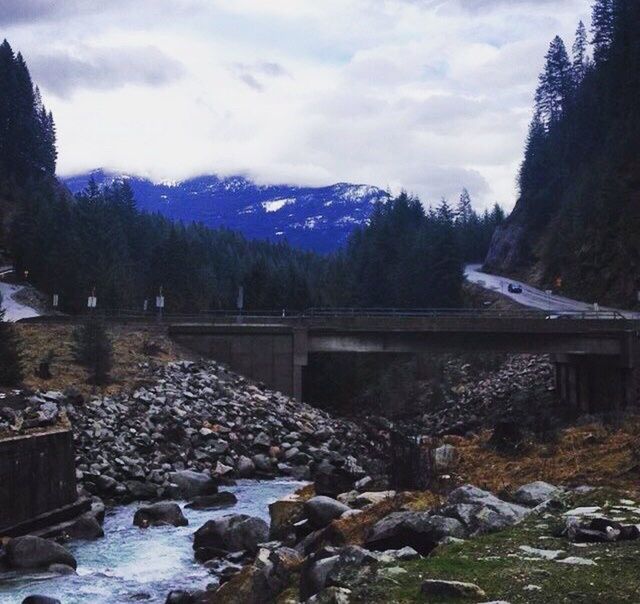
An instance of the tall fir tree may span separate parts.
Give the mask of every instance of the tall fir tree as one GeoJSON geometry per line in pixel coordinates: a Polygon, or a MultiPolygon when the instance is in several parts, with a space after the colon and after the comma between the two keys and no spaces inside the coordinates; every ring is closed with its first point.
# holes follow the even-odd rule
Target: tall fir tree
{"type": "Polygon", "coordinates": [[[609,50],[613,42],[614,36],[615,6],[615,0],[595,0],[592,10],[592,42],[594,50],[594,59],[597,64],[608,59],[609,50]]]}
{"type": "Polygon", "coordinates": [[[582,83],[590,67],[590,60],[588,54],[588,42],[587,31],[583,21],[580,21],[577,29],[574,43],[572,49],[572,73],[574,88],[578,89],[582,83]]]}
{"type": "Polygon", "coordinates": [[[545,59],[545,65],[540,77],[535,99],[536,103],[536,112],[543,124],[548,128],[559,122],[572,95],[573,82],[571,66],[564,42],[557,35],[551,43],[545,59]]]}

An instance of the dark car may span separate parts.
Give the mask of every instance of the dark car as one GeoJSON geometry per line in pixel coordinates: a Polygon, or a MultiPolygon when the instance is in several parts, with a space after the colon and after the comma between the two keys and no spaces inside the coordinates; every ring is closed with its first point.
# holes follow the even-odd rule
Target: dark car
{"type": "Polygon", "coordinates": [[[511,283],[508,286],[508,291],[511,293],[517,294],[521,294],[523,290],[521,286],[517,284],[511,283]]]}

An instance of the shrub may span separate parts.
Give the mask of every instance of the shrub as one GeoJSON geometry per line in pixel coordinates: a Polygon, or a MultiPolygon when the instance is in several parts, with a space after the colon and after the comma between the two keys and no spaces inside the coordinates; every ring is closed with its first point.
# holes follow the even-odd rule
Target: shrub
{"type": "Polygon", "coordinates": [[[108,334],[103,320],[98,314],[90,313],[83,324],[74,330],[74,355],[77,362],[86,367],[90,372],[89,382],[97,385],[103,385],[109,382],[113,361],[113,348],[111,340],[108,334]]]}
{"type": "Polygon", "coordinates": [[[22,379],[21,356],[19,350],[19,340],[13,325],[5,321],[5,312],[2,306],[2,296],[0,293],[0,386],[16,386],[22,379]]]}

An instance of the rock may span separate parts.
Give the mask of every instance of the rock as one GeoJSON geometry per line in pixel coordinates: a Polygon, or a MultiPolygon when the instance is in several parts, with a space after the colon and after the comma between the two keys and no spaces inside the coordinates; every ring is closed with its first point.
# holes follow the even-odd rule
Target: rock
{"type": "Polygon", "coordinates": [[[323,463],[317,468],[314,484],[316,494],[335,498],[340,494],[352,490],[356,479],[348,470],[342,468],[338,468],[331,464],[327,463],[323,463]]]}
{"type": "Polygon", "coordinates": [[[447,505],[440,510],[441,514],[460,520],[470,534],[486,533],[504,529],[521,521],[532,511],[528,508],[503,501],[488,492],[471,485],[464,485],[451,492],[447,500],[447,505]]]}
{"type": "Polygon", "coordinates": [[[325,588],[329,574],[339,561],[339,555],[329,555],[325,551],[309,557],[303,566],[300,579],[300,598],[304,601],[316,594],[325,588]]]}
{"type": "Polygon", "coordinates": [[[39,595],[31,595],[22,600],[22,604],[61,604],[60,600],[53,598],[45,596],[39,595]]]}
{"type": "Polygon", "coordinates": [[[594,566],[597,564],[592,560],[581,557],[571,556],[563,559],[556,560],[556,562],[565,564],[576,565],[590,566],[594,566]]]}
{"type": "Polygon", "coordinates": [[[188,521],[183,514],[178,504],[170,502],[160,502],[139,508],[134,515],[133,524],[141,528],[145,528],[155,526],[172,526],[176,527],[188,525],[188,521]]]}
{"type": "Polygon", "coordinates": [[[183,470],[169,473],[169,479],[172,484],[176,485],[180,496],[187,499],[191,499],[197,496],[204,495],[211,495],[217,493],[217,482],[207,474],[190,470],[183,470]]]}
{"type": "Polygon", "coordinates": [[[186,507],[190,509],[207,510],[213,510],[231,506],[237,504],[237,498],[233,493],[227,492],[220,492],[213,495],[205,495],[196,497],[193,501],[187,504],[186,507]]]}
{"type": "Polygon", "coordinates": [[[47,568],[48,572],[54,573],[62,576],[66,575],[75,574],[76,570],[70,566],[63,564],[55,563],[57,564],[52,564],[47,568]]]}
{"type": "Polygon", "coordinates": [[[323,528],[329,524],[335,519],[339,518],[346,512],[350,511],[349,506],[327,496],[316,496],[308,500],[304,505],[305,511],[313,526],[317,528],[323,528]]]}
{"type": "Polygon", "coordinates": [[[356,508],[360,508],[371,505],[374,505],[388,499],[390,499],[396,496],[396,491],[392,490],[387,491],[371,492],[365,492],[358,495],[354,500],[353,504],[356,508]]]}
{"type": "Polygon", "coordinates": [[[242,514],[234,514],[210,520],[197,530],[194,536],[194,549],[209,548],[230,552],[245,550],[255,554],[259,543],[264,542],[268,539],[269,527],[262,519],[242,514]]]}
{"type": "Polygon", "coordinates": [[[426,556],[435,548],[442,539],[449,536],[458,537],[465,537],[465,530],[462,524],[456,519],[437,515],[432,515],[427,512],[394,512],[377,522],[370,530],[365,542],[365,547],[373,550],[382,551],[393,549],[398,549],[408,546],[414,549],[421,555],[426,556]]]}
{"type": "Polygon", "coordinates": [[[306,600],[306,604],[348,604],[351,602],[350,598],[351,590],[343,587],[338,587],[332,586],[324,589],[320,592],[306,600]]]}
{"type": "Polygon", "coordinates": [[[425,580],[421,586],[421,595],[439,598],[454,598],[469,599],[486,598],[486,593],[480,587],[472,583],[461,582],[457,581],[433,580],[425,580]]]}
{"type": "Polygon", "coordinates": [[[67,549],[55,542],[35,536],[28,535],[11,539],[6,546],[6,561],[11,568],[20,569],[45,569],[54,564],[63,564],[76,569],[77,563],[74,557],[67,549]]]}
{"type": "Polygon", "coordinates": [[[449,472],[455,468],[458,460],[458,453],[456,448],[450,444],[444,444],[434,450],[433,455],[434,463],[436,471],[440,473],[449,472]]]}
{"type": "Polygon", "coordinates": [[[79,517],[75,522],[65,529],[65,533],[70,539],[79,540],[93,540],[104,537],[104,532],[99,522],[91,512],[89,512],[79,517]]]}
{"type": "Polygon", "coordinates": [[[518,503],[528,506],[537,506],[553,498],[563,492],[558,487],[542,481],[537,481],[521,486],[515,493],[513,499],[518,503]]]}
{"type": "Polygon", "coordinates": [[[236,472],[239,477],[244,478],[249,478],[253,476],[255,472],[255,465],[251,459],[243,455],[239,457],[236,466],[236,472]]]}
{"type": "Polygon", "coordinates": [[[157,489],[152,485],[139,481],[131,480],[124,483],[132,501],[142,501],[151,500],[157,497],[157,489]]]}
{"type": "Polygon", "coordinates": [[[284,539],[295,530],[294,525],[304,518],[304,503],[297,495],[293,494],[289,496],[274,502],[269,505],[270,523],[270,539],[284,539]]]}
{"type": "Polygon", "coordinates": [[[165,604],[193,604],[194,600],[193,596],[189,592],[182,590],[172,590],[168,595],[165,601],[165,604]]]}

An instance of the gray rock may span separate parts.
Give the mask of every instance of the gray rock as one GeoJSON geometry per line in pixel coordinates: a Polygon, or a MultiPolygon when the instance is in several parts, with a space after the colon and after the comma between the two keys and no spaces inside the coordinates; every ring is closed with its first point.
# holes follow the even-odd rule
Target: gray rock
{"type": "Polygon", "coordinates": [[[93,540],[104,537],[104,532],[99,522],[91,512],[89,512],[79,517],[76,521],[65,529],[65,533],[70,539],[77,540],[93,540]]]}
{"type": "Polygon", "coordinates": [[[462,524],[454,518],[432,515],[427,512],[394,512],[377,522],[371,529],[365,542],[365,546],[370,549],[380,551],[400,549],[409,546],[420,554],[426,556],[434,549],[443,538],[451,536],[456,537],[465,537],[465,530],[462,524]]]}
{"type": "Polygon", "coordinates": [[[39,595],[30,595],[23,600],[21,604],[61,604],[60,600],[53,598],[45,596],[39,595]]]}
{"type": "Polygon", "coordinates": [[[259,543],[264,542],[268,539],[269,528],[266,522],[259,518],[241,514],[234,514],[210,520],[197,530],[194,536],[194,549],[209,548],[230,552],[245,550],[255,554],[259,543]]]}
{"type": "Polygon", "coordinates": [[[306,604],[349,604],[350,600],[351,590],[341,587],[329,586],[307,600],[306,599],[306,604]]]}
{"type": "Polygon", "coordinates": [[[464,485],[451,492],[447,501],[447,505],[440,510],[441,514],[458,519],[463,523],[470,534],[487,533],[503,529],[518,523],[531,513],[531,509],[515,504],[509,503],[499,499],[489,492],[470,485],[464,485]]]}
{"type": "Polygon", "coordinates": [[[255,472],[255,465],[251,459],[245,456],[240,456],[237,462],[236,467],[236,471],[238,476],[242,478],[248,478],[253,476],[255,472]]]}
{"type": "Polygon", "coordinates": [[[209,475],[204,473],[191,470],[182,470],[169,473],[169,479],[171,483],[176,485],[181,497],[188,499],[201,495],[208,495],[217,493],[217,482],[209,475]]]}
{"type": "Polygon", "coordinates": [[[528,506],[537,506],[557,496],[562,492],[558,487],[542,481],[537,481],[521,486],[515,493],[513,499],[518,503],[528,506]]]}
{"type": "Polygon", "coordinates": [[[45,569],[54,564],[63,564],[76,569],[77,563],[74,557],[67,549],[55,542],[35,536],[28,535],[11,539],[6,546],[6,561],[11,568],[20,569],[45,569]]]}
{"type": "Polygon", "coordinates": [[[193,501],[187,504],[186,507],[190,509],[207,510],[213,510],[227,507],[237,504],[237,498],[233,493],[227,492],[220,492],[213,495],[205,495],[196,497],[193,501]]]}
{"type": "Polygon", "coordinates": [[[188,526],[188,521],[183,514],[178,504],[170,502],[160,502],[139,508],[134,515],[133,524],[141,528],[157,526],[188,526]]]}
{"type": "Polygon", "coordinates": [[[305,511],[312,524],[317,528],[322,528],[330,524],[333,520],[341,517],[346,512],[351,511],[348,506],[332,498],[324,496],[316,496],[305,502],[305,511]]]}
{"type": "Polygon", "coordinates": [[[456,448],[448,443],[434,449],[434,457],[435,469],[439,472],[447,472],[455,468],[458,458],[458,453],[456,448]]]}

